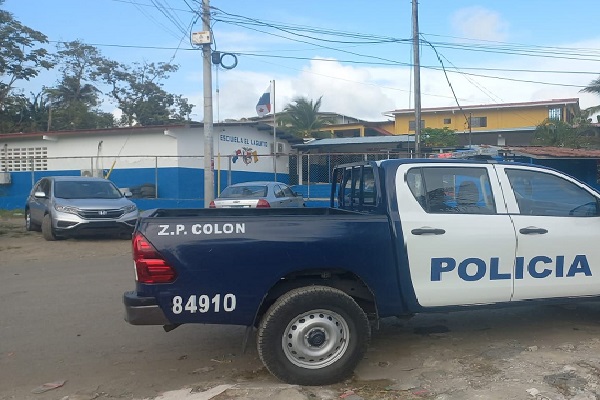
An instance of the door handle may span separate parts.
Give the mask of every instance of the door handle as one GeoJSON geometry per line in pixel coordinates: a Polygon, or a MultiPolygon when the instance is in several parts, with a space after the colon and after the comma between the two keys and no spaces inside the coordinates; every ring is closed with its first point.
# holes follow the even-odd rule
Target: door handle
{"type": "Polygon", "coordinates": [[[422,235],[426,234],[441,235],[445,233],[445,229],[435,228],[419,228],[411,230],[412,235],[422,235]]]}
{"type": "Polygon", "coordinates": [[[522,234],[544,234],[548,233],[548,230],[543,228],[531,227],[524,227],[526,228],[522,228],[518,231],[522,234]]]}

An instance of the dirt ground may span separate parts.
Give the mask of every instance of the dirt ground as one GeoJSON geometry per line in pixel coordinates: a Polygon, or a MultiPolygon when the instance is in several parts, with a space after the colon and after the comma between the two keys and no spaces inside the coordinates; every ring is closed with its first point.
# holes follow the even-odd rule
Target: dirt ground
{"type": "MultiPolygon", "coordinates": [[[[411,319],[385,318],[374,331],[371,346],[351,380],[327,387],[301,387],[281,384],[262,367],[253,343],[242,354],[239,340],[244,328],[224,326],[182,327],[167,335],[151,327],[131,327],[118,316],[105,327],[90,327],[85,317],[95,305],[99,319],[113,318],[121,308],[117,294],[133,287],[133,277],[111,268],[115,264],[130,265],[130,245],[128,241],[113,239],[89,239],[46,242],[38,232],[25,232],[21,216],[5,216],[0,219],[0,345],[0,400],[168,399],[175,400],[277,399],[286,400],[324,399],[375,400],[435,399],[440,400],[478,399],[504,400],[513,399],[587,400],[600,399],[600,302],[592,302],[559,306],[529,306],[506,309],[471,311],[416,316],[411,319]],[[59,285],[49,276],[38,276],[46,269],[70,268],[68,262],[85,269],[86,265],[105,265],[106,275],[99,276],[115,295],[101,301],[96,296],[94,304],[54,311],[59,314],[40,321],[17,309],[19,304],[14,298],[39,292],[42,285],[59,285]],[[40,394],[31,393],[41,384],[56,381],[55,377],[68,380],[64,385],[40,394]],[[39,269],[28,281],[21,280],[31,268],[39,269]],[[75,345],[71,329],[77,329],[77,340],[88,340],[80,345],[75,345]]],[[[49,297],[44,301],[61,303],[64,294],[55,299],[49,297]]],[[[48,289],[48,297],[56,291],[48,289]]]]}

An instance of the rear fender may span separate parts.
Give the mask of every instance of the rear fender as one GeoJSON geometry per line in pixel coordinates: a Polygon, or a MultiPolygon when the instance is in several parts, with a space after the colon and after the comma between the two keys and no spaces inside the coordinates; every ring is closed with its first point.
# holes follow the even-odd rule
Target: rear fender
{"type": "Polygon", "coordinates": [[[262,316],[275,301],[281,296],[289,291],[297,288],[317,285],[330,287],[338,289],[351,296],[364,311],[371,320],[378,320],[378,314],[375,295],[371,289],[366,285],[364,281],[354,274],[345,270],[333,269],[315,269],[296,272],[288,275],[279,280],[276,284],[271,287],[262,300],[254,319],[254,327],[258,326],[262,316]]]}

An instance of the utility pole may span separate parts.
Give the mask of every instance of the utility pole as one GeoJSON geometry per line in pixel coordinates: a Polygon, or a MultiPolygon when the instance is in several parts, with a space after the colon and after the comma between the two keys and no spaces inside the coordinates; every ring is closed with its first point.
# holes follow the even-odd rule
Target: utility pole
{"type": "MultiPolygon", "coordinates": [[[[208,208],[214,197],[213,153],[213,115],[212,92],[211,48],[212,36],[210,42],[202,44],[203,71],[204,117],[203,125],[204,137],[204,207],[208,208]]],[[[210,32],[210,9],[209,0],[202,0],[202,10],[203,32],[210,32]]]]}
{"type": "Polygon", "coordinates": [[[417,158],[421,157],[420,141],[421,133],[421,101],[420,78],[420,47],[418,21],[418,0],[412,0],[412,17],[413,39],[414,76],[414,92],[415,114],[415,155],[417,158]]]}
{"type": "Polygon", "coordinates": [[[469,116],[468,124],[469,132],[469,149],[473,148],[472,147],[472,114],[470,111],[469,116]]]}
{"type": "Polygon", "coordinates": [[[277,129],[276,116],[275,90],[275,80],[272,80],[272,92],[273,98],[272,102],[273,106],[273,137],[274,141],[273,160],[274,182],[277,182],[277,138],[276,133],[277,129]]]}

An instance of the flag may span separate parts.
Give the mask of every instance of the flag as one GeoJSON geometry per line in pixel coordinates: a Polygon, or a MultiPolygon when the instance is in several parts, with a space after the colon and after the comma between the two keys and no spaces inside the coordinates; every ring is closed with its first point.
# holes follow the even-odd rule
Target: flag
{"type": "Polygon", "coordinates": [[[271,84],[267,89],[260,98],[256,106],[256,110],[259,117],[263,117],[271,112],[271,98],[270,100],[271,84]]]}

